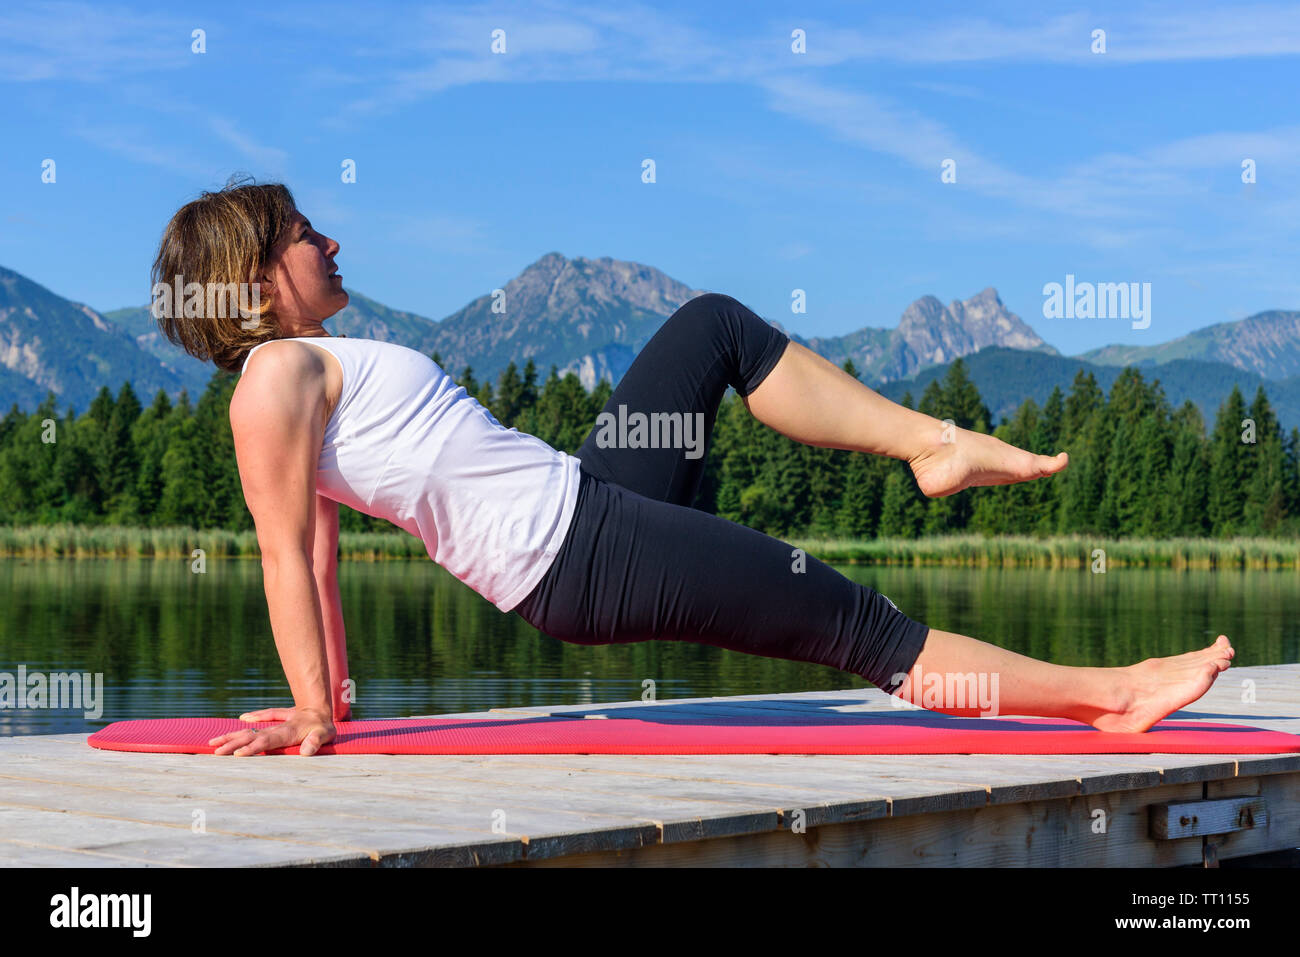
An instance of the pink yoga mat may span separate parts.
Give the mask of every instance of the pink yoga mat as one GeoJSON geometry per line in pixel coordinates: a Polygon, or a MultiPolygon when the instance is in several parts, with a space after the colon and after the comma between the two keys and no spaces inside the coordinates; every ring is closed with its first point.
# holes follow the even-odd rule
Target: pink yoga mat
{"type": "MultiPolygon", "coordinates": [[[[1241,725],[1164,720],[1145,733],[1104,733],[1076,721],[1046,718],[957,718],[940,715],[811,715],[795,712],[780,716],[770,712],[760,716],[648,716],[644,718],[527,717],[486,719],[443,718],[346,721],[336,724],[337,738],[319,754],[908,754],[1300,753],[1300,736],[1241,725]]],[[[179,718],[115,722],[88,737],[91,747],[119,751],[211,754],[208,739],[237,729],[274,727],[274,722],[249,723],[227,718],[179,718]]],[[[266,752],[270,754],[298,754],[295,746],[266,752]]]]}

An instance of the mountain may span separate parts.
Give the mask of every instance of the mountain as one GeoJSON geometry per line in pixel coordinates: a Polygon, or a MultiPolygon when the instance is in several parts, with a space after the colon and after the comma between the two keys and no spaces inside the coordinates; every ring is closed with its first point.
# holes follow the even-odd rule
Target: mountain
{"type": "MultiPolygon", "coordinates": [[[[1032,398],[1041,406],[1056,385],[1067,395],[1077,371],[1092,372],[1102,390],[1109,392],[1122,367],[1091,363],[1081,358],[992,347],[963,358],[971,377],[996,422],[1010,417],[1025,399],[1032,398]]],[[[1173,409],[1190,400],[1199,408],[1208,426],[1212,426],[1218,408],[1236,384],[1249,402],[1262,384],[1279,419],[1286,428],[1300,427],[1300,377],[1272,381],[1225,363],[1188,359],[1175,359],[1154,367],[1139,369],[1146,381],[1159,380],[1173,409]]],[[[883,384],[878,391],[897,402],[908,392],[916,405],[930,381],[946,375],[951,363],[926,369],[915,376],[883,384]]]]}
{"type": "MultiPolygon", "coordinates": [[[[446,368],[457,371],[470,364],[479,378],[494,378],[511,360],[521,364],[531,357],[543,373],[554,363],[561,373],[573,370],[588,389],[605,377],[617,382],[648,339],[677,307],[701,293],[649,266],[611,259],[567,259],[558,253],[548,253],[504,286],[504,312],[493,312],[493,296],[485,295],[435,325],[432,336],[422,343],[422,351],[439,353],[446,368]]],[[[929,295],[908,306],[896,329],[865,328],[845,336],[796,340],[839,364],[851,358],[866,380],[873,383],[909,375],[919,369],[995,345],[1057,354],[1026,324],[1004,306],[994,289],[988,288],[969,299],[945,305],[929,295]]]]}
{"type": "MultiPolygon", "coordinates": [[[[966,356],[977,384],[996,416],[1008,415],[1029,395],[1042,402],[1055,384],[1067,389],[1078,367],[1089,368],[1107,388],[1124,362],[1155,366],[1144,374],[1161,378],[1175,405],[1190,397],[1209,418],[1235,381],[1250,395],[1263,382],[1283,421],[1300,424],[1300,312],[1271,312],[1201,330],[1168,343],[1143,347],[1112,346],[1075,358],[1061,356],[1003,304],[994,288],[987,288],[970,298],[945,304],[929,295],[908,306],[895,329],[866,328],[838,337],[793,338],[839,364],[850,358],[867,382],[895,399],[909,388],[918,401],[928,379],[943,374],[954,357],[966,356]]],[[[646,265],[604,257],[570,259],[552,251],[504,284],[501,296],[483,295],[441,321],[390,308],[351,289],[349,306],[326,322],[331,333],[396,342],[430,355],[438,352],[444,366],[458,375],[468,364],[480,381],[494,380],[509,362],[533,359],[543,377],[553,363],[562,372],[574,371],[589,389],[603,377],[618,381],[648,339],[678,306],[702,292],[646,265]]],[[[162,337],[146,305],[103,314],[63,299],[12,271],[0,268],[0,410],[14,403],[31,410],[50,389],[83,410],[102,383],[115,390],[128,378],[143,398],[162,387],[175,396],[182,387],[197,395],[214,369],[189,357],[162,337]]]]}
{"type": "Polygon", "coordinates": [[[554,363],[562,373],[573,370],[589,390],[604,376],[617,383],[639,350],[678,307],[701,293],[649,266],[605,257],[568,259],[552,251],[504,285],[502,298],[485,294],[436,324],[422,350],[439,353],[447,369],[457,372],[469,364],[479,379],[494,377],[512,360],[522,366],[531,357],[544,375],[554,363]]]}
{"type": "Polygon", "coordinates": [[[1300,374],[1300,312],[1275,310],[1257,314],[1245,319],[1213,325],[1167,342],[1148,346],[1110,345],[1083,353],[1080,358],[1102,365],[1114,366],[1160,364],[1179,359],[1194,359],[1223,363],[1267,378],[1281,380],[1300,374]]]}
{"type": "Polygon", "coordinates": [[[143,349],[128,334],[90,307],[69,301],[13,271],[0,266],[0,409],[8,409],[13,403],[30,410],[52,389],[58,397],[60,411],[70,404],[83,412],[103,385],[115,392],[128,379],[144,402],[161,388],[176,394],[183,385],[180,377],[143,349]]]}
{"type": "Polygon", "coordinates": [[[103,313],[104,318],[129,336],[141,350],[149,354],[166,370],[173,374],[194,398],[202,391],[215,369],[212,364],[195,359],[173,344],[162,335],[148,305],[117,309],[103,313]]]}
{"type": "Polygon", "coordinates": [[[964,301],[954,301],[946,307],[933,296],[924,296],[906,308],[896,329],[863,329],[845,336],[799,340],[808,347],[840,365],[847,359],[851,359],[865,381],[874,384],[910,376],[925,366],[944,363],[991,346],[1037,351],[1052,355],[1058,353],[1015,314],[1006,309],[996,291],[991,287],[964,301]]]}

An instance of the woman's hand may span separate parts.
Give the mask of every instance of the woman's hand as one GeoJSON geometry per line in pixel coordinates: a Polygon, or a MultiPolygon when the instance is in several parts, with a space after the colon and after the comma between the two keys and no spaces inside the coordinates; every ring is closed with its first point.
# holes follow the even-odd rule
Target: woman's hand
{"type": "Polygon", "coordinates": [[[282,721],[281,725],[266,729],[242,729],[210,739],[208,744],[216,747],[215,754],[224,755],[248,756],[283,747],[300,746],[299,753],[303,756],[313,755],[324,745],[333,740],[336,732],[332,719],[323,712],[312,709],[298,709],[275,708],[242,714],[239,719],[252,722],[265,721],[282,721]]]}

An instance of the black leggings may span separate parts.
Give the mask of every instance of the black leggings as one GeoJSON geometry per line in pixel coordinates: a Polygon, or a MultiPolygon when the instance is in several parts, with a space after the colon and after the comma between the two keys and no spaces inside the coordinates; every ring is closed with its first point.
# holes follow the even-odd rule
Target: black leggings
{"type": "MultiPolygon", "coordinates": [[[[608,644],[656,639],[700,642],[763,656],[824,664],[860,675],[880,687],[893,690],[921,653],[929,628],[904,616],[884,595],[848,579],[812,556],[800,557],[789,544],[692,507],[706,459],[697,449],[612,447],[610,429],[601,437],[600,422],[578,452],[582,474],[573,522],[551,568],[517,610],[528,623],[554,638],[581,644],[608,644]]],[[[635,425],[634,413],[702,413],[706,444],[727,386],[746,396],[774,369],[790,339],[732,297],[707,293],[688,302],[675,312],[642,350],[603,410],[635,425]]]]}

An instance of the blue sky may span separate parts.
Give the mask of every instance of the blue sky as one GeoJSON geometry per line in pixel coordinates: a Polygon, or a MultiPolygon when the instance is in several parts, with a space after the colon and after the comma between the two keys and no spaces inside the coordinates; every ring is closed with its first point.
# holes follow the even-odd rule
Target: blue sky
{"type": "Polygon", "coordinates": [[[890,326],[919,295],[964,299],[989,285],[1048,341],[1069,354],[1111,342],[1153,343],[1269,308],[1300,308],[1300,7],[1295,4],[892,4],[839,3],[185,4],[6,2],[0,19],[0,263],[100,311],[148,301],[148,270],[163,224],[180,205],[238,172],[288,183],[315,226],[340,241],[345,285],[389,305],[439,319],[511,278],[546,252],[646,262],[697,288],[726,292],[803,335],[835,335],[868,325],[890,326]],[[1151,326],[1137,331],[1124,319],[1044,319],[1044,283],[1078,281],[1151,283],[1151,326]],[[791,291],[806,290],[807,314],[791,315],[791,291]],[[357,162],[357,183],[341,183],[342,160],[357,162]],[[41,183],[41,162],[56,160],[56,183],[41,183]],[[191,52],[193,29],[206,31],[206,53],[191,52]],[[643,159],[655,160],[657,182],[642,183],[643,159]],[[505,30],[506,53],[490,51],[494,29],[505,30]],[[955,161],[956,183],[940,182],[943,161],[955,161]],[[791,51],[793,30],[805,31],[807,53],[791,51]],[[1256,183],[1242,183],[1243,160],[1255,160],[1256,183]],[[1091,52],[1095,29],[1106,31],[1106,53],[1091,52]]]}

